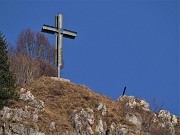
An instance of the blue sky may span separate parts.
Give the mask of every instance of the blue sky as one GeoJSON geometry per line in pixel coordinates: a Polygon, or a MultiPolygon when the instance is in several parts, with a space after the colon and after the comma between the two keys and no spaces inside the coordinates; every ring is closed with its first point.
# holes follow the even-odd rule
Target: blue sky
{"type": "MultiPolygon", "coordinates": [[[[11,45],[15,45],[18,35],[23,29],[30,28],[34,31],[40,32],[43,24],[54,25],[54,16],[61,12],[64,16],[64,28],[67,29],[77,31],[78,35],[75,40],[63,39],[63,51],[65,66],[61,77],[70,79],[73,82],[80,84],[84,84],[98,93],[108,96],[115,100],[120,96],[125,85],[127,87],[126,94],[136,96],[142,98],[151,103],[154,97],[159,104],[163,104],[163,109],[168,109],[172,114],[180,115],[180,110],[179,63],[179,7],[180,5],[178,0],[75,0],[33,0],[29,1],[17,0],[0,0],[0,29],[5,35],[7,40],[11,45]]],[[[52,44],[54,44],[55,37],[46,33],[52,44]]]]}

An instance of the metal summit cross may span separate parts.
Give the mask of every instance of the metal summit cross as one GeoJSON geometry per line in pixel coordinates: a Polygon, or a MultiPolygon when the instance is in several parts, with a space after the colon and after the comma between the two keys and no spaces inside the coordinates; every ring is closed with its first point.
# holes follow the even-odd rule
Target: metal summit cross
{"type": "Polygon", "coordinates": [[[58,78],[60,78],[61,72],[62,71],[60,71],[63,64],[62,59],[62,38],[64,37],[72,39],[76,39],[75,38],[77,34],[77,32],[74,32],[69,30],[63,29],[62,31],[63,23],[63,18],[62,14],[59,14],[55,16],[55,28],[54,26],[44,25],[43,24],[42,31],[43,32],[45,32],[51,34],[55,34],[56,32],[56,40],[57,56],[56,61],[58,69],[58,78]]]}

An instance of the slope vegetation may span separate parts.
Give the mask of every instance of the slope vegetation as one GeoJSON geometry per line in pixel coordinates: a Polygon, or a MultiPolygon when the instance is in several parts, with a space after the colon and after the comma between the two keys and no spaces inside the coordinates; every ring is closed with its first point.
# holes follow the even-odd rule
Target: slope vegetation
{"type": "Polygon", "coordinates": [[[20,101],[11,101],[9,107],[4,107],[0,112],[1,115],[0,120],[0,134],[33,134],[42,135],[46,134],[63,135],[107,135],[171,135],[180,134],[179,129],[180,125],[177,117],[164,110],[159,111],[158,113],[154,113],[149,110],[149,104],[142,99],[138,99],[132,96],[126,96],[120,97],[118,101],[113,101],[108,97],[98,94],[86,87],[82,85],[73,84],[67,80],[55,78],[47,77],[41,77],[41,78],[25,86],[17,89],[20,96],[20,101]]]}

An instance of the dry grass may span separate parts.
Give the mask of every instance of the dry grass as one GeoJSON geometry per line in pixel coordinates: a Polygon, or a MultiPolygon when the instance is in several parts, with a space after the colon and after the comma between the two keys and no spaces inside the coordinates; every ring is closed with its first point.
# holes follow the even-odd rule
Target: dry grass
{"type": "MultiPolygon", "coordinates": [[[[95,115],[95,119],[98,119],[98,115],[102,112],[97,111],[97,108],[100,102],[101,103],[105,104],[107,109],[107,113],[106,117],[102,117],[102,119],[106,120],[108,126],[109,125],[113,122],[117,123],[121,122],[127,124],[128,122],[123,119],[121,114],[121,110],[119,105],[108,97],[98,94],[86,87],[81,85],[77,85],[69,82],[54,80],[52,78],[46,77],[41,77],[41,78],[25,86],[25,88],[28,92],[30,90],[33,95],[35,95],[35,99],[38,99],[44,101],[45,105],[45,111],[40,114],[39,115],[39,120],[36,125],[41,125],[40,127],[46,128],[50,128],[46,126],[48,125],[53,121],[57,124],[58,128],[57,127],[56,132],[60,132],[65,129],[67,129],[72,130],[71,123],[71,117],[73,110],[78,110],[88,108],[93,109],[95,115]]],[[[19,101],[17,102],[12,104],[14,108],[15,107],[21,107],[25,106],[25,102],[19,101]]],[[[132,126],[131,122],[128,124],[132,126]]]]}

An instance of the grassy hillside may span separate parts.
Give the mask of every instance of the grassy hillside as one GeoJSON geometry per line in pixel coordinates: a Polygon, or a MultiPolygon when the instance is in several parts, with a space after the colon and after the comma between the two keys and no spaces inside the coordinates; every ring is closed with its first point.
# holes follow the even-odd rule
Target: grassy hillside
{"type": "MultiPolygon", "coordinates": [[[[167,127],[169,126],[164,119],[160,118],[160,115],[152,112],[148,109],[148,104],[143,100],[132,97],[125,96],[120,98],[119,101],[114,101],[108,97],[103,95],[98,94],[86,87],[82,85],[78,85],[62,79],[47,77],[41,77],[40,79],[36,80],[29,84],[23,86],[23,93],[30,91],[34,97],[33,101],[44,101],[44,106],[43,111],[38,111],[33,102],[20,100],[18,101],[12,101],[9,103],[11,108],[20,108],[27,112],[31,112],[31,115],[36,114],[38,115],[38,121],[34,122],[31,117],[24,117],[23,116],[24,120],[16,121],[12,119],[7,121],[3,120],[3,122],[8,123],[20,123],[27,127],[33,127],[37,126],[39,131],[43,132],[47,134],[54,133],[64,133],[70,131],[77,133],[77,123],[73,124],[72,119],[79,113],[84,111],[89,113],[89,110],[92,110],[93,118],[93,124],[89,124],[91,127],[94,133],[98,135],[97,126],[99,124],[99,120],[103,120],[103,127],[105,134],[117,134],[118,130],[122,129],[123,134],[129,134],[145,135],[149,133],[151,135],[170,135],[169,131],[171,127],[167,127]],[[50,129],[50,125],[53,121],[56,125],[56,128],[50,129]],[[116,128],[111,128],[115,125],[116,128]],[[126,128],[127,133],[125,131],[126,128]]],[[[80,122],[83,126],[82,131],[84,131],[87,129],[83,129],[87,124],[83,114],[80,122]]],[[[176,135],[180,134],[179,127],[178,123],[175,125],[176,129],[176,135]]],[[[21,87],[17,88],[20,95],[22,94],[21,87]]],[[[82,134],[80,130],[79,132],[82,134]]]]}

